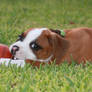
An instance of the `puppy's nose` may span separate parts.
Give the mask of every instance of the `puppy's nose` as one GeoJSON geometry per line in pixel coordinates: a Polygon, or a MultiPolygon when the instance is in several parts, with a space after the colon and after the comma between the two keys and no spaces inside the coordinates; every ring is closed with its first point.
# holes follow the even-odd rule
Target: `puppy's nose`
{"type": "Polygon", "coordinates": [[[15,55],[18,50],[19,52],[19,47],[15,45],[14,45],[11,50],[11,54],[14,55],[15,55]]]}

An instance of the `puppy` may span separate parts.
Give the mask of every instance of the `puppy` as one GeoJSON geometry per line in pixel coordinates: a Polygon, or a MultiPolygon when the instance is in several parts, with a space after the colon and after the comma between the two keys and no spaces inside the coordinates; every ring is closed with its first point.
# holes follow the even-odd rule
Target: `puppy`
{"type": "Polygon", "coordinates": [[[33,28],[35,29],[30,29],[20,35],[17,41],[18,42],[16,42],[10,46],[10,50],[15,59],[21,59],[26,60],[26,62],[32,63],[34,60],[34,64],[32,65],[39,66],[41,62],[45,63],[49,63],[54,61],[55,60],[56,60],[56,64],[60,64],[65,61],[67,61],[69,63],[73,62],[71,61],[73,60],[79,64],[81,63],[85,63],[87,60],[91,62],[92,60],[92,28],[76,28],[68,30],[64,30],[65,34],[65,36],[63,36],[60,34],[60,30],[54,30],[46,28],[33,28]]]}

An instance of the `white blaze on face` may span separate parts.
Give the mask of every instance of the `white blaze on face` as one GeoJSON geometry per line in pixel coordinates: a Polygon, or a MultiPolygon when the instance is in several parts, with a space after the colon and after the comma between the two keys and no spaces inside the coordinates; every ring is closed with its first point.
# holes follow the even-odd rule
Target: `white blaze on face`
{"type": "Polygon", "coordinates": [[[24,44],[24,49],[25,47],[24,51],[26,55],[26,59],[32,59],[32,60],[36,59],[36,58],[35,54],[34,54],[29,46],[29,44],[38,38],[44,30],[48,30],[46,28],[42,28],[40,29],[34,29],[30,31],[26,37],[23,42],[24,44]]]}
{"type": "Polygon", "coordinates": [[[28,32],[27,36],[25,37],[23,41],[18,41],[12,45],[10,47],[10,52],[12,48],[14,45],[15,45],[19,47],[19,51],[16,52],[15,58],[22,59],[26,59],[37,60],[36,56],[33,52],[29,46],[29,44],[38,38],[44,30],[47,30],[47,28],[35,28],[37,29],[32,29],[32,30],[28,32]]]}

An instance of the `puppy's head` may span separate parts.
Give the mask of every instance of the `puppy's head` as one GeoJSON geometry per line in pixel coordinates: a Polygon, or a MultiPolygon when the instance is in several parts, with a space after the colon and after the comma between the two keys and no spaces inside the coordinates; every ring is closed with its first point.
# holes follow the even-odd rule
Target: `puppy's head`
{"type": "Polygon", "coordinates": [[[56,32],[56,30],[49,29],[45,28],[34,28],[36,29],[31,29],[21,34],[18,39],[17,42],[16,42],[10,46],[10,50],[14,57],[15,58],[19,59],[30,60],[42,62],[48,62],[54,59],[57,59],[55,60],[59,61],[66,51],[67,46],[67,42],[62,36],[61,38],[60,32],[56,32]]]}

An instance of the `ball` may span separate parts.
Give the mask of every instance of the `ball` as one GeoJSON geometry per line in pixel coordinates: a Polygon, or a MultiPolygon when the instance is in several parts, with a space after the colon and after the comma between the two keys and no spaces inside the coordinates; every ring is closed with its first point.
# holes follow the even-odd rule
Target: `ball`
{"type": "Polygon", "coordinates": [[[12,56],[12,55],[9,50],[8,46],[3,44],[0,44],[0,58],[11,58],[12,56]]]}

